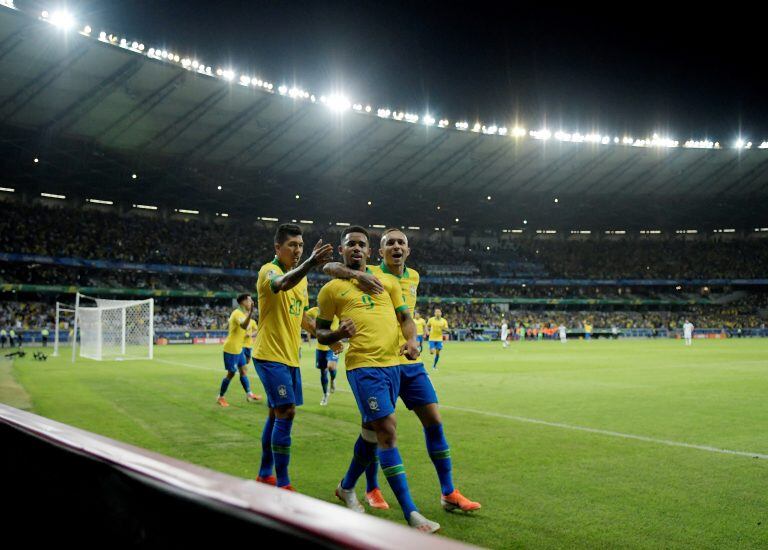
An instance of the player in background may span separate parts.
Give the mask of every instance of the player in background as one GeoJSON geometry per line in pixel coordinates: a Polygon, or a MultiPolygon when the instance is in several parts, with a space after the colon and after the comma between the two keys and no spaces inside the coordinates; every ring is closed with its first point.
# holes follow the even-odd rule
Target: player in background
{"type": "Polygon", "coordinates": [[[254,339],[256,335],[258,330],[258,326],[255,319],[251,318],[245,335],[243,347],[243,353],[245,357],[246,365],[250,363],[252,359],[252,351],[254,339]]]}
{"type": "Polygon", "coordinates": [[[318,241],[308,259],[299,265],[304,247],[301,227],[290,224],[283,224],[278,227],[274,238],[275,258],[260,268],[256,285],[258,293],[259,326],[253,351],[254,364],[267,396],[269,411],[262,434],[262,456],[257,481],[292,490],[288,469],[290,460],[291,440],[291,431],[296,409],[303,401],[299,363],[299,352],[302,328],[314,334],[314,323],[304,314],[308,308],[307,274],[313,267],[320,266],[331,260],[333,252],[331,245],[318,241]]]}
{"type": "Polygon", "coordinates": [[[592,325],[591,324],[588,320],[583,321],[584,336],[585,340],[590,341],[593,329],[592,325]]]}
{"type": "Polygon", "coordinates": [[[566,330],[564,323],[561,323],[558,328],[560,342],[564,344],[565,344],[567,339],[566,330]]]}
{"type": "MultiPolygon", "coordinates": [[[[350,509],[365,512],[354,491],[356,482],[377,455],[390,486],[394,492],[408,524],[421,531],[431,533],[437,531],[440,526],[420,514],[411,497],[404,468],[397,445],[395,407],[400,387],[400,353],[410,360],[416,360],[419,354],[415,328],[398,281],[391,277],[381,277],[380,282],[383,292],[368,294],[361,287],[356,279],[335,279],[323,286],[318,296],[317,338],[319,342],[329,345],[348,337],[350,344],[345,360],[348,379],[362,417],[362,432],[355,444],[353,458],[346,474],[336,489],[336,494],[350,509]],[[336,332],[329,329],[334,315],[342,320],[336,332]],[[398,344],[401,331],[405,341],[401,348],[398,344]]],[[[365,272],[370,250],[368,231],[358,226],[351,226],[344,230],[340,250],[345,266],[356,271],[365,272]]]]}
{"type": "Polygon", "coordinates": [[[426,333],[426,320],[422,317],[418,311],[414,311],[414,315],[413,320],[416,325],[417,329],[417,340],[419,347],[420,353],[423,352],[423,343],[426,333]]]}
{"type": "MultiPolygon", "coordinates": [[[[329,347],[318,342],[316,346],[315,363],[315,367],[320,370],[320,378],[323,395],[320,404],[322,406],[327,406],[329,398],[329,393],[335,392],[335,381],[337,373],[337,365],[340,353],[343,351],[343,345],[340,341],[329,347]],[[330,372],[330,392],[328,381],[330,372]]],[[[307,311],[306,315],[314,321],[317,317],[318,307],[313,307],[307,311]]],[[[339,319],[335,316],[331,325],[331,330],[336,330],[339,325],[339,319]]]]}
{"type": "Polygon", "coordinates": [[[247,375],[247,367],[249,360],[245,352],[245,343],[250,325],[256,322],[251,318],[254,308],[254,303],[250,294],[242,294],[237,297],[238,308],[231,313],[228,323],[228,335],[224,343],[223,350],[224,367],[227,372],[221,383],[220,390],[217,402],[221,407],[230,407],[224,396],[234,375],[239,371],[241,384],[246,394],[247,401],[261,401],[261,396],[252,393],[247,375]]]}
{"type": "Polygon", "coordinates": [[[502,342],[503,348],[507,348],[509,344],[508,343],[508,325],[506,319],[502,319],[500,338],[502,342]]]}
{"type": "Polygon", "coordinates": [[[448,330],[449,327],[446,319],[442,318],[442,313],[440,309],[434,309],[434,316],[429,319],[427,323],[430,354],[435,356],[432,368],[437,371],[437,364],[440,358],[440,354],[443,347],[443,332],[448,330]]]}
{"type": "Polygon", "coordinates": [[[5,347],[7,339],[7,333],[6,329],[2,328],[0,328],[0,349],[5,347]]]}
{"type": "MultiPolygon", "coordinates": [[[[459,509],[466,511],[479,509],[481,504],[468,500],[453,486],[452,465],[449,445],[445,437],[436,393],[422,362],[418,358],[412,359],[401,357],[399,396],[408,409],[416,414],[423,426],[427,451],[434,465],[441,488],[441,505],[447,510],[459,509]]],[[[379,280],[392,279],[399,285],[405,302],[409,309],[416,306],[420,276],[416,270],[406,267],[406,261],[410,254],[407,236],[397,228],[388,228],[382,234],[379,251],[382,262],[377,266],[371,266],[367,269],[379,280]]],[[[369,505],[375,508],[385,509],[389,507],[379,489],[377,478],[377,465],[375,460],[365,468],[367,484],[366,499],[369,505]]],[[[356,279],[359,283],[371,286],[373,294],[380,292],[369,280],[370,274],[353,270],[338,263],[328,263],[323,270],[326,274],[342,279],[356,279]]],[[[398,331],[400,348],[407,343],[403,335],[398,331]]]]}
{"type": "Polygon", "coordinates": [[[694,325],[687,319],[686,319],[683,325],[683,330],[685,342],[685,346],[692,346],[692,338],[694,329],[694,325]]]}

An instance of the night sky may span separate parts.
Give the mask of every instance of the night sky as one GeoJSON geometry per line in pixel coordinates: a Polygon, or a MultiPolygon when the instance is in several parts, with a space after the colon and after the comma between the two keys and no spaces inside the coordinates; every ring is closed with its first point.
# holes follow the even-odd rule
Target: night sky
{"type": "MultiPolygon", "coordinates": [[[[656,131],[679,140],[708,138],[729,144],[740,134],[756,143],[768,138],[768,79],[765,74],[765,34],[755,8],[715,11],[700,5],[673,13],[667,4],[621,2],[614,8],[581,7],[549,8],[476,2],[450,3],[327,1],[70,0],[66,5],[81,22],[146,44],[198,57],[211,66],[226,66],[281,84],[295,85],[319,94],[342,91],[353,101],[447,118],[452,122],[463,120],[514,127],[516,120],[527,128],[605,133],[643,138],[656,131]]],[[[17,6],[51,10],[65,4],[36,0],[17,0],[17,6]]]]}

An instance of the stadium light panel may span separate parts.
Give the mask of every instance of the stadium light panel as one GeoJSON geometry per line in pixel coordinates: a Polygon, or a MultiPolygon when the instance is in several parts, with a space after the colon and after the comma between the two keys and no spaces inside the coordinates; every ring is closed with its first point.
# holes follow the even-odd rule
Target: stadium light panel
{"type": "Polygon", "coordinates": [[[370,201],[367,201],[368,206],[371,206],[372,205],[372,201],[368,200],[370,201]]]}
{"type": "Polygon", "coordinates": [[[521,127],[514,127],[512,131],[513,138],[514,137],[523,137],[527,135],[527,132],[525,128],[521,127]]]}
{"type": "Polygon", "coordinates": [[[229,214],[227,213],[221,213],[221,216],[224,217],[229,217],[229,214]]]}
{"type": "Polygon", "coordinates": [[[558,197],[557,199],[556,197],[554,200],[554,203],[558,203],[559,201],[558,197]]]}
{"type": "Polygon", "coordinates": [[[372,109],[373,108],[369,105],[366,105],[365,108],[365,112],[367,113],[371,113],[372,109]]]}
{"type": "Polygon", "coordinates": [[[382,228],[380,229],[386,228],[386,225],[380,224],[372,224],[371,227],[376,228],[382,228]]]}
{"type": "Polygon", "coordinates": [[[455,218],[455,222],[458,223],[459,222],[459,218],[455,218]]]}
{"type": "Polygon", "coordinates": [[[88,36],[91,34],[92,30],[92,29],[89,25],[85,25],[81,31],[81,34],[88,36]]]}
{"type": "Polygon", "coordinates": [[[428,126],[434,125],[436,121],[435,118],[428,114],[425,114],[423,118],[424,124],[428,126]]]}
{"type": "Polygon", "coordinates": [[[491,201],[492,200],[492,196],[488,195],[487,198],[488,201],[491,201]]]}
{"type": "Polygon", "coordinates": [[[278,218],[272,217],[257,217],[258,220],[266,221],[277,222],[278,220],[278,218]]]}
{"type": "Polygon", "coordinates": [[[0,5],[13,9],[15,9],[14,1],[12,0],[0,0],[0,5]]]}
{"type": "Polygon", "coordinates": [[[131,178],[135,180],[138,177],[136,173],[133,173],[131,177],[131,178]]]}
{"type": "Polygon", "coordinates": [[[477,124],[476,122],[472,128],[472,131],[477,133],[481,131],[481,125],[479,122],[477,124]]]}
{"type": "Polygon", "coordinates": [[[311,224],[315,223],[311,220],[305,220],[301,219],[303,220],[299,220],[300,223],[307,224],[311,224]]]}
{"type": "Polygon", "coordinates": [[[420,226],[408,226],[408,229],[411,230],[420,230],[420,226]]]}
{"type": "Polygon", "coordinates": [[[527,224],[528,223],[527,219],[524,219],[523,222],[523,224],[527,224]]]}
{"type": "Polygon", "coordinates": [[[189,214],[198,215],[200,211],[196,210],[180,209],[176,209],[177,212],[185,214],[189,214]]]}
{"type": "Polygon", "coordinates": [[[335,226],[350,226],[351,224],[347,222],[336,222],[335,226]]]}
{"type": "Polygon", "coordinates": [[[295,199],[298,199],[296,200],[300,199],[300,195],[298,194],[296,194],[295,197],[295,199]]]}
{"type": "Polygon", "coordinates": [[[138,209],[149,210],[158,210],[158,207],[153,205],[135,204],[133,204],[133,207],[138,209]]]}
{"type": "Polygon", "coordinates": [[[218,190],[222,190],[222,186],[220,185],[218,185],[217,188],[218,190]]]}
{"type": "Polygon", "coordinates": [[[351,103],[345,96],[337,94],[333,94],[328,97],[326,103],[329,108],[337,112],[342,112],[351,109],[351,103]]]}
{"type": "Polygon", "coordinates": [[[113,201],[89,198],[85,200],[90,203],[104,205],[113,205],[114,203],[113,201]]]}
{"type": "Polygon", "coordinates": [[[35,164],[39,163],[39,158],[35,157],[33,160],[33,161],[35,164]]]}
{"type": "Polygon", "coordinates": [[[455,123],[455,128],[458,130],[464,131],[468,130],[469,126],[468,122],[464,121],[460,122],[455,123]]]}
{"type": "Polygon", "coordinates": [[[13,188],[4,187],[0,187],[0,192],[6,192],[11,193],[15,192],[15,189],[13,188]]]}
{"type": "Polygon", "coordinates": [[[47,193],[43,192],[39,194],[43,197],[57,199],[61,200],[66,199],[66,196],[57,194],[47,193]]]}
{"type": "MultiPolygon", "coordinates": [[[[51,15],[47,18],[50,23],[64,30],[70,30],[75,24],[75,20],[72,14],[64,10],[57,10],[49,14],[51,15]]],[[[43,17],[45,20],[47,12],[43,12],[43,17]]]]}

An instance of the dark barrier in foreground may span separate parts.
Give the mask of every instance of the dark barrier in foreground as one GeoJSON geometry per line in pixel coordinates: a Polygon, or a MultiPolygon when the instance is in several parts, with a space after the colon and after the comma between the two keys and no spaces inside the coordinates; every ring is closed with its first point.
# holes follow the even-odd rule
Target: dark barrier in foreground
{"type": "Polygon", "coordinates": [[[336,505],[209,470],[106,438],[0,404],[0,467],[2,472],[3,520],[7,536],[33,543],[77,544],[102,543],[114,546],[175,547],[206,544],[245,544],[267,548],[272,543],[281,547],[459,549],[469,547],[444,538],[423,535],[409,528],[369,516],[358,514],[336,505]]]}

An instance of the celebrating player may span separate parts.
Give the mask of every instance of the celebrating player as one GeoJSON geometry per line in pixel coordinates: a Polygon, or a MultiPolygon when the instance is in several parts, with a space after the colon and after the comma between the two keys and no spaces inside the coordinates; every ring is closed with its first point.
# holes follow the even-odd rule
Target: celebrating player
{"type": "MultiPolygon", "coordinates": [[[[318,296],[319,311],[317,321],[317,334],[319,342],[329,345],[349,337],[350,346],[345,359],[348,379],[362,417],[362,432],[355,444],[353,458],[346,474],[337,487],[336,494],[348,507],[361,512],[365,511],[354,492],[355,483],[378,453],[381,466],[409,524],[424,532],[436,532],[440,526],[419,513],[411,497],[401,457],[397,448],[395,406],[400,384],[400,361],[398,350],[411,360],[416,359],[419,353],[416,338],[416,327],[411,318],[400,287],[393,278],[385,278],[379,283],[384,292],[366,294],[357,280],[335,279],[324,285],[318,296]],[[329,328],[334,315],[341,319],[339,328],[334,331],[329,328]],[[406,343],[399,347],[398,322],[406,343]]],[[[344,231],[340,250],[346,267],[364,273],[370,250],[368,233],[363,227],[351,226],[344,231]]]]}
{"type": "MultiPolygon", "coordinates": [[[[320,370],[320,377],[323,394],[320,404],[322,406],[327,406],[330,393],[334,393],[335,389],[335,381],[337,373],[337,366],[339,355],[343,349],[343,345],[340,341],[329,347],[318,342],[316,346],[315,367],[320,370]],[[328,376],[330,372],[330,392],[329,391],[328,376]]],[[[313,307],[307,311],[306,315],[314,321],[317,317],[318,307],[313,307]]],[[[335,316],[331,325],[331,330],[336,330],[339,325],[339,319],[335,316]]]]}
{"type": "Polygon", "coordinates": [[[447,331],[449,327],[447,321],[442,317],[442,313],[440,309],[434,309],[434,315],[427,322],[429,341],[429,346],[430,354],[434,355],[433,369],[437,370],[437,364],[439,361],[441,351],[443,347],[443,331],[447,331]]]}
{"type": "Polygon", "coordinates": [[[246,343],[251,325],[255,327],[255,322],[252,318],[254,303],[250,294],[242,294],[237,297],[238,308],[231,313],[228,324],[228,335],[225,341],[223,349],[224,366],[227,372],[221,383],[220,392],[216,402],[223,407],[228,407],[229,405],[224,396],[235,373],[239,371],[241,384],[246,393],[247,401],[261,401],[261,396],[252,393],[247,375],[247,366],[251,355],[246,356],[246,343]]]}
{"type": "Polygon", "coordinates": [[[262,434],[262,458],[257,480],[290,490],[294,490],[290,483],[288,468],[290,459],[291,429],[296,407],[303,403],[298,353],[301,341],[301,327],[314,334],[314,323],[304,315],[308,307],[308,297],[306,275],[313,267],[327,263],[332,257],[332,246],[318,241],[310,257],[299,265],[304,246],[301,228],[291,224],[282,224],[277,229],[274,240],[276,256],[273,260],[260,268],[257,284],[260,325],[253,352],[254,364],[267,394],[269,413],[262,434]],[[272,474],[274,466],[276,477],[272,474]]]}
{"type": "MultiPolygon", "coordinates": [[[[427,450],[436,470],[441,488],[441,504],[447,510],[459,509],[466,511],[479,509],[481,504],[468,500],[453,485],[450,448],[445,437],[436,393],[422,362],[417,359],[401,358],[399,395],[408,409],[414,411],[423,425],[427,450]]],[[[406,306],[415,307],[420,276],[416,270],[407,268],[405,263],[410,253],[407,236],[399,229],[389,228],[382,235],[379,253],[382,258],[381,265],[369,267],[370,272],[381,280],[394,279],[400,287],[406,306]]],[[[367,489],[366,499],[371,506],[377,508],[388,508],[378,487],[375,462],[366,468],[367,489]]],[[[368,274],[350,269],[340,264],[330,262],[323,270],[328,274],[343,279],[354,278],[360,284],[372,285],[368,274]]],[[[404,335],[400,334],[399,343],[401,347],[405,344],[404,335]]]]}

